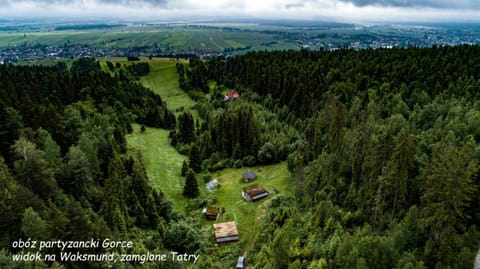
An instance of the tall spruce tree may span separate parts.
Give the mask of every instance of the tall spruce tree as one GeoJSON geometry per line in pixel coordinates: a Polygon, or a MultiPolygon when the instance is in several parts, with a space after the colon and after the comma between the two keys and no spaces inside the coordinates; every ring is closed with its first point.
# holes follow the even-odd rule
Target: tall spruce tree
{"type": "Polygon", "coordinates": [[[189,158],[190,159],[189,164],[190,168],[197,173],[201,171],[201,158],[200,154],[201,154],[199,147],[197,145],[193,145],[190,151],[189,158]]]}
{"type": "Polygon", "coordinates": [[[195,132],[194,134],[195,129],[194,122],[192,114],[188,112],[183,112],[178,118],[179,138],[182,143],[187,144],[191,142],[195,139],[195,132]]]}
{"type": "Polygon", "coordinates": [[[186,174],[188,171],[188,166],[186,161],[183,161],[181,169],[181,176],[186,176],[186,174]]]}
{"type": "Polygon", "coordinates": [[[193,198],[198,196],[199,194],[199,188],[197,180],[193,171],[191,170],[189,170],[186,175],[185,185],[183,191],[183,195],[188,198],[193,198]]]}
{"type": "Polygon", "coordinates": [[[448,264],[448,260],[454,252],[454,247],[457,235],[465,231],[465,219],[469,218],[464,211],[468,207],[476,190],[475,186],[472,181],[472,176],[476,174],[478,170],[478,165],[468,149],[464,148],[459,148],[455,146],[440,142],[433,147],[432,157],[425,172],[424,190],[421,199],[423,206],[421,222],[428,235],[429,239],[426,244],[425,254],[431,257],[438,262],[448,264]]]}

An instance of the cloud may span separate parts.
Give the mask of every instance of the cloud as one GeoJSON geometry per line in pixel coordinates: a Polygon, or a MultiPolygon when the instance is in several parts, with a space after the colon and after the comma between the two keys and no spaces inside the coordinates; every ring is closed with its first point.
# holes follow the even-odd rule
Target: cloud
{"type": "Polygon", "coordinates": [[[287,3],[289,4],[285,4],[285,8],[289,9],[294,8],[303,8],[304,6],[304,4],[302,3],[287,3]]]}
{"type": "Polygon", "coordinates": [[[39,0],[35,1],[27,0],[1,0],[0,3],[0,4],[5,5],[11,5],[27,3],[31,3],[33,2],[37,4],[43,4],[41,5],[48,4],[59,4],[61,5],[66,4],[70,4],[76,2],[76,0],[39,0]]]}
{"type": "Polygon", "coordinates": [[[163,19],[170,19],[191,20],[207,18],[231,18],[299,19],[306,20],[335,20],[351,22],[374,21],[430,21],[434,20],[441,21],[469,20],[480,21],[480,0],[200,0],[59,0],[0,0],[0,18],[65,17],[102,18],[163,19]]]}
{"type": "Polygon", "coordinates": [[[476,0],[339,0],[339,1],[352,4],[358,7],[372,6],[391,7],[421,7],[428,8],[451,9],[459,9],[480,8],[480,1],[476,0]]]}
{"type": "Polygon", "coordinates": [[[143,5],[159,7],[166,6],[167,2],[167,0],[98,0],[98,2],[118,5],[133,6],[143,6],[143,5]]]}

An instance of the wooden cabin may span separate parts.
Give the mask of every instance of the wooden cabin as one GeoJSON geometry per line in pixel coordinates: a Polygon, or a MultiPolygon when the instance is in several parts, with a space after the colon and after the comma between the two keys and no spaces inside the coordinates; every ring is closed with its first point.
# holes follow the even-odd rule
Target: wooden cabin
{"type": "Polygon", "coordinates": [[[213,224],[215,237],[215,240],[217,244],[237,241],[239,240],[239,236],[238,232],[237,225],[236,223],[232,221],[233,222],[227,222],[223,223],[213,224]]]}
{"type": "Polygon", "coordinates": [[[265,197],[271,194],[260,185],[259,184],[255,184],[244,188],[243,189],[242,196],[245,200],[250,201],[255,201],[265,197]]]}
{"type": "Polygon", "coordinates": [[[217,220],[218,217],[220,213],[220,209],[216,207],[210,206],[206,206],[208,207],[203,208],[202,212],[207,219],[212,220],[217,220]]]}

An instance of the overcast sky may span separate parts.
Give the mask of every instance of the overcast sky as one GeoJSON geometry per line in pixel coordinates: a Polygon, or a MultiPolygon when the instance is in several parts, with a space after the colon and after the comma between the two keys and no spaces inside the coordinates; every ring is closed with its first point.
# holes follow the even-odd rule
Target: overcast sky
{"type": "Polygon", "coordinates": [[[201,1],[189,0],[34,0],[0,0],[0,18],[25,17],[29,18],[42,17],[48,17],[71,16],[88,18],[93,17],[105,17],[143,19],[179,19],[190,20],[206,18],[233,18],[295,19],[316,20],[332,20],[350,22],[361,22],[376,21],[380,22],[407,21],[480,21],[480,0],[242,0],[205,0],[201,1]]]}

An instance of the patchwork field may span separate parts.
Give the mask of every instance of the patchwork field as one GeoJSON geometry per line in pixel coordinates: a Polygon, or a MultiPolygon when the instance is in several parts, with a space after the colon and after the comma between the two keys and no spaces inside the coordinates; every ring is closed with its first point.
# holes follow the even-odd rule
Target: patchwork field
{"type": "Polygon", "coordinates": [[[221,51],[226,48],[235,48],[256,47],[273,40],[273,34],[269,33],[250,31],[211,29],[194,29],[180,26],[172,27],[163,26],[153,27],[130,27],[126,26],[109,29],[69,30],[46,30],[24,31],[0,31],[0,47],[11,47],[27,45],[35,45],[40,44],[49,46],[80,45],[87,45],[98,49],[121,48],[128,48],[133,46],[142,47],[159,48],[163,51],[189,51],[195,49],[208,49],[217,51],[221,51]]]}

